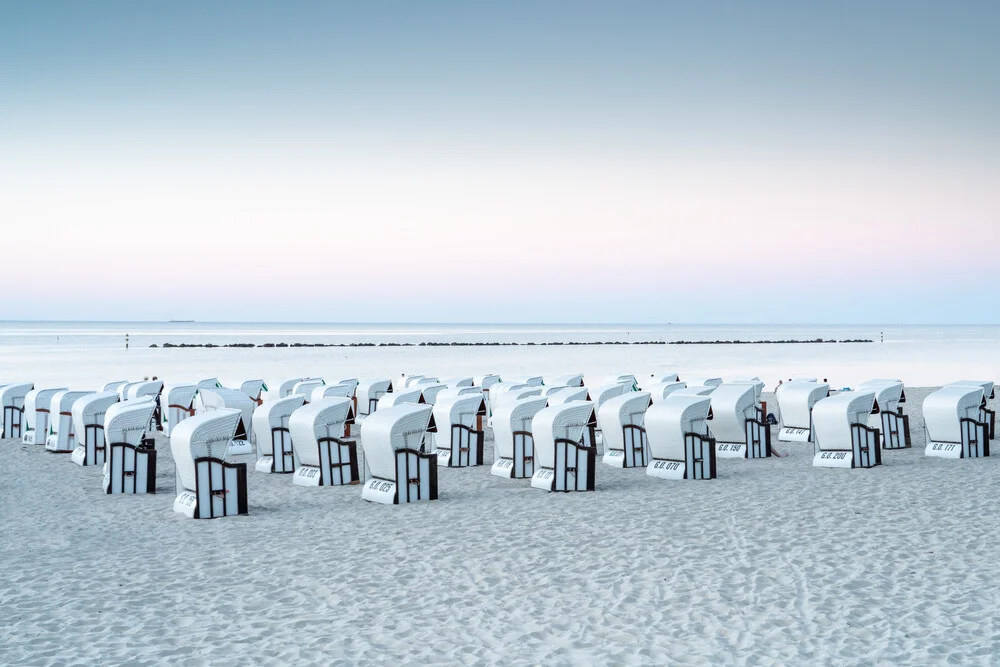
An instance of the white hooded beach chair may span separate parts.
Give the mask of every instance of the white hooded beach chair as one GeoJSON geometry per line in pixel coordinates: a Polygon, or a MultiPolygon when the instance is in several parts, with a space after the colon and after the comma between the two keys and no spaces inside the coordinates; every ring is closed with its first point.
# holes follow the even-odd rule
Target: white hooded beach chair
{"type": "Polygon", "coordinates": [[[642,390],[649,391],[650,386],[668,383],[676,383],[680,381],[679,377],[677,373],[666,373],[660,372],[658,373],[652,373],[649,378],[645,383],[646,386],[641,387],[642,390]]]}
{"type": "Polygon", "coordinates": [[[629,374],[616,376],[615,383],[626,385],[626,391],[638,391],[638,381],[635,375],[629,374]]]}
{"type": "Polygon", "coordinates": [[[221,387],[213,389],[199,389],[194,402],[196,415],[204,414],[226,409],[234,409],[240,411],[240,418],[234,431],[234,436],[229,447],[229,456],[253,454],[253,440],[252,417],[256,404],[244,394],[236,390],[221,387]]]}
{"type": "Polygon", "coordinates": [[[80,466],[103,465],[106,461],[106,441],[104,431],[104,424],[107,410],[119,401],[118,391],[112,390],[98,393],[91,393],[79,398],[72,404],[71,409],[76,445],[71,455],[71,460],[80,466]]]}
{"type": "Polygon", "coordinates": [[[547,397],[533,396],[510,402],[496,409],[493,416],[493,428],[495,460],[490,473],[498,477],[520,479],[531,478],[534,472],[534,442],[532,432],[532,420],[538,412],[547,406],[547,397]]]}
{"type": "Polygon", "coordinates": [[[298,377],[300,378],[294,378],[288,379],[280,383],[278,387],[278,398],[283,398],[291,394],[296,384],[309,378],[298,377]]]}
{"type": "Polygon", "coordinates": [[[434,382],[435,383],[423,384],[418,384],[417,386],[421,391],[425,403],[432,405],[436,404],[437,397],[439,393],[448,387],[442,383],[434,382]]]}
{"type": "Polygon", "coordinates": [[[535,396],[541,396],[545,388],[543,386],[521,385],[513,385],[503,392],[498,394],[493,405],[495,410],[506,404],[525,398],[535,396]]]}
{"type": "Polygon", "coordinates": [[[419,388],[409,388],[385,394],[378,400],[378,409],[380,410],[397,405],[408,404],[425,404],[422,392],[419,388]]]}
{"type": "Polygon", "coordinates": [[[988,425],[988,439],[995,439],[995,411],[988,408],[989,402],[995,398],[995,393],[994,383],[989,381],[963,380],[951,383],[946,386],[979,386],[983,388],[984,394],[979,420],[988,425]]]}
{"type": "Polygon", "coordinates": [[[24,412],[26,397],[35,387],[30,383],[11,383],[0,388],[0,408],[2,408],[2,421],[0,425],[2,429],[2,435],[3,439],[14,438],[21,438],[26,424],[24,412]]]}
{"type": "Polygon", "coordinates": [[[923,404],[923,412],[926,434],[925,455],[943,458],[977,458],[990,456],[989,423],[983,420],[983,409],[986,399],[982,385],[970,384],[945,386],[933,392],[926,397],[923,404]]]}
{"type": "Polygon", "coordinates": [[[868,390],[875,392],[876,400],[880,410],[878,415],[872,415],[869,420],[869,426],[880,428],[882,445],[883,449],[902,449],[911,447],[911,438],[909,424],[909,416],[903,413],[902,404],[906,402],[905,391],[902,381],[891,379],[877,379],[864,382],[857,386],[857,391],[868,390]]]}
{"type": "Polygon", "coordinates": [[[433,407],[434,420],[437,427],[435,438],[438,465],[446,467],[469,467],[483,465],[484,443],[484,431],[477,429],[477,424],[481,424],[481,418],[486,416],[486,403],[481,393],[440,400],[433,407]]]}
{"type": "Polygon", "coordinates": [[[102,389],[102,392],[115,391],[117,394],[121,387],[129,383],[126,379],[121,381],[114,381],[106,383],[102,389]]]}
{"type": "Polygon", "coordinates": [[[234,463],[227,461],[227,453],[242,419],[241,410],[223,408],[189,418],[176,426],[170,439],[170,444],[176,470],[176,485],[177,495],[173,505],[174,510],[190,518],[206,519],[248,514],[247,485],[247,468],[245,463],[234,463]]]}
{"type": "Polygon", "coordinates": [[[879,429],[868,426],[870,416],[878,414],[879,410],[874,390],[841,392],[819,400],[813,408],[812,415],[817,451],[814,456],[813,465],[819,467],[858,468],[870,468],[881,464],[881,438],[879,429]]]}
{"type": "Polygon", "coordinates": [[[484,392],[488,392],[493,385],[502,382],[501,376],[494,374],[487,374],[482,376],[476,376],[474,379],[474,385],[480,387],[484,392]]]}
{"type": "Polygon", "coordinates": [[[104,467],[103,489],[106,494],[153,494],[156,490],[156,450],[147,435],[156,405],[154,400],[149,396],[113,404],[106,409],[104,425],[105,450],[107,457],[104,467]]]}
{"type": "Polygon", "coordinates": [[[355,390],[353,386],[349,384],[339,384],[317,386],[312,389],[306,398],[309,403],[327,398],[348,398],[353,400],[355,390]]]}
{"type": "Polygon", "coordinates": [[[220,380],[215,377],[199,380],[196,385],[201,389],[213,389],[222,388],[223,386],[220,380]]]}
{"type": "Polygon", "coordinates": [[[160,399],[164,383],[159,380],[152,380],[129,383],[123,387],[122,396],[123,400],[134,400],[149,397],[154,401],[156,407],[151,418],[151,429],[157,429],[161,427],[162,421],[162,415],[160,407],[160,399]]]}
{"type": "Polygon", "coordinates": [[[293,473],[296,467],[290,427],[290,418],[292,413],[304,405],[304,397],[300,395],[292,395],[266,402],[255,410],[252,417],[252,423],[257,450],[256,471],[267,473],[293,473]]]}
{"type": "Polygon", "coordinates": [[[599,411],[604,402],[610,399],[631,391],[631,386],[625,383],[616,383],[604,385],[590,391],[591,399],[595,405],[595,409],[599,411]]]}
{"type": "Polygon", "coordinates": [[[459,376],[457,377],[447,378],[441,382],[449,388],[462,387],[471,387],[475,385],[474,378],[470,376],[459,376]]]}
{"type": "Polygon", "coordinates": [[[75,401],[84,396],[95,393],[91,391],[63,391],[55,394],[52,398],[50,404],[50,417],[49,432],[45,442],[46,451],[66,453],[72,452],[76,448],[75,432],[73,426],[73,416],[71,410],[75,401]]]}
{"type": "Polygon", "coordinates": [[[716,458],[740,458],[757,459],[771,456],[771,446],[770,429],[759,401],[759,393],[755,385],[750,383],[724,383],[716,387],[710,396],[713,417],[710,431],[716,442],[716,458]]]}
{"type": "Polygon", "coordinates": [[[124,392],[123,400],[133,400],[147,396],[153,398],[155,402],[163,389],[163,382],[159,380],[154,380],[150,381],[143,381],[128,383],[124,392]]]}
{"type": "Polygon", "coordinates": [[[268,389],[264,380],[258,379],[242,381],[239,391],[245,394],[259,406],[263,403],[262,393],[268,391],[268,389]]]}
{"type": "Polygon", "coordinates": [[[675,389],[670,394],[684,395],[689,396],[703,396],[707,397],[711,395],[717,387],[713,385],[690,385],[675,389]]]}
{"type": "Polygon", "coordinates": [[[716,453],[715,440],[708,433],[707,421],[713,419],[710,396],[685,395],[675,392],[659,402],[653,404],[646,412],[645,423],[651,458],[647,468],[647,475],[663,479],[714,479],[716,475],[716,453]]]}
{"type": "Polygon", "coordinates": [[[50,406],[52,397],[56,394],[67,389],[62,388],[34,389],[28,392],[24,399],[24,412],[23,419],[24,431],[22,437],[22,443],[44,445],[48,433],[50,421],[50,406]]]}
{"type": "Polygon", "coordinates": [[[702,387],[700,386],[716,387],[722,384],[722,378],[716,377],[699,377],[695,378],[691,378],[686,381],[687,387],[702,387]]]}
{"type": "Polygon", "coordinates": [[[378,401],[384,395],[393,391],[392,382],[388,379],[379,379],[366,381],[360,383],[356,392],[358,417],[366,416],[376,411],[378,407],[378,401]]]}
{"type": "Polygon", "coordinates": [[[410,388],[422,385],[437,384],[441,381],[436,377],[432,377],[421,375],[412,375],[405,378],[403,386],[410,388]]]}
{"type": "Polygon", "coordinates": [[[531,487],[549,491],[595,491],[596,448],[594,444],[594,430],[596,426],[596,417],[593,404],[589,402],[569,402],[561,405],[546,407],[536,414],[532,422],[532,432],[534,443],[535,470],[531,479],[531,487]]]}
{"type": "Polygon", "coordinates": [[[438,499],[437,454],[421,452],[426,435],[436,430],[431,406],[406,403],[380,409],[361,423],[361,440],[367,467],[371,476],[365,484],[362,493],[362,499],[385,504],[400,504],[438,499]]]}
{"type": "Polygon", "coordinates": [[[573,401],[590,401],[589,390],[585,387],[558,387],[553,391],[546,394],[545,398],[547,398],[549,406],[561,405],[573,401]]]}
{"type": "Polygon", "coordinates": [[[198,386],[194,384],[174,384],[165,386],[161,396],[161,409],[162,419],[161,428],[165,435],[169,436],[175,426],[185,419],[194,415],[195,411],[194,403],[195,397],[199,390],[198,386]]]}
{"type": "Polygon", "coordinates": [[[569,387],[584,387],[584,377],[582,373],[575,373],[573,374],[559,376],[553,379],[549,384],[554,386],[569,387]]]}
{"type": "Polygon", "coordinates": [[[654,383],[644,390],[650,393],[652,402],[659,402],[671,394],[678,390],[686,388],[686,383],[677,381],[668,381],[670,382],[654,383]]]}
{"type": "Polygon", "coordinates": [[[820,400],[829,396],[829,384],[807,380],[791,380],[778,386],[775,392],[781,418],[781,427],[779,431],[778,439],[782,441],[807,442],[813,442],[812,413],[813,406],[820,400]]]}
{"type": "Polygon", "coordinates": [[[597,418],[599,423],[603,425],[603,438],[604,450],[603,463],[612,467],[625,468],[646,467],[648,463],[649,450],[644,422],[645,414],[651,404],[650,393],[633,391],[606,400],[600,407],[597,418]]]}
{"type": "Polygon", "coordinates": [[[344,434],[355,420],[354,405],[350,399],[342,397],[317,400],[293,412],[289,420],[289,428],[297,462],[293,480],[294,485],[307,486],[328,486],[355,484],[360,482],[359,461],[356,441],[345,438],[344,434]]]}
{"type": "Polygon", "coordinates": [[[296,395],[301,395],[307,403],[314,389],[326,386],[325,380],[318,378],[304,379],[294,385],[291,394],[296,395]]]}

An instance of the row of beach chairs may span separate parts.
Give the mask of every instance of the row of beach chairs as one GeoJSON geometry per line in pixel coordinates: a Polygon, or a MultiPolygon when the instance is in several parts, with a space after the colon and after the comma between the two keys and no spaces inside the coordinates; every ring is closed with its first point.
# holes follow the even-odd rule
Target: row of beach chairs
{"type": "MultiPolygon", "coordinates": [[[[247,464],[233,459],[256,453],[256,472],[290,475],[295,486],[331,486],[363,483],[362,499],[395,505],[438,498],[438,468],[482,466],[485,428],[492,425],[496,452],[490,473],[501,478],[530,480],[530,486],[549,491],[594,491],[599,443],[604,446],[603,463],[616,468],[644,468],[649,476],[665,479],[714,479],[719,458],[763,459],[772,456],[770,425],[775,421],[761,401],[762,383],[758,378],[700,378],[682,382],[674,373],[651,377],[642,391],[635,377],[628,374],[590,390],[577,373],[546,382],[539,376],[504,382],[497,376],[439,379],[416,375],[395,381],[345,379],[329,385],[320,378],[295,378],[278,385],[275,399],[263,400],[268,386],[261,380],[244,381],[238,389],[224,387],[218,378],[164,386],[160,380],[108,383],[101,392],[70,391],[64,388],[35,389],[30,383],[0,384],[1,435],[70,454],[70,460],[82,466],[103,466],[105,493],[155,493],[156,452],[152,437],[158,429],[168,436],[176,470],[175,510],[196,519],[247,513],[247,464]]],[[[874,380],[838,393],[815,379],[796,379],[781,383],[775,391],[780,417],[778,440],[813,443],[815,467],[869,468],[881,464],[882,451],[911,447],[904,384],[898,380],[874,380]]],[[[928,456],[955,458],[987,457],[995,426],[992,382],[955,382],[928,395],[923,406],[928,456]]]]}

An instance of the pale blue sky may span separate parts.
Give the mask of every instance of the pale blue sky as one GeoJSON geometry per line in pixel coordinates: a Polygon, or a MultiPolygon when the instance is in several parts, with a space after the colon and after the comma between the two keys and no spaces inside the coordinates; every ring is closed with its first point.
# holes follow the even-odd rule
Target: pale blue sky
{"type": "Polygon", "coordinates": [[[24,288],[7,297],[6,318],[329,320],[389,321],[996,322],[995,256],[1000,230],[1000,2],[533,2],[513,3],[43,2],[0,2],[0,208],[8,268],[24,288]]]}

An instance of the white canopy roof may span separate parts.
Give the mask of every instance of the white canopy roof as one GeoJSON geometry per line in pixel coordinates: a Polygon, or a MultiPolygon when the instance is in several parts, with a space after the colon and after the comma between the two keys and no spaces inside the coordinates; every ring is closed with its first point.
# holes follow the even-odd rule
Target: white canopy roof
{"type": "Polygon", "coordinates": [[[629,391],[630,387],[628,385],[620,383],[611,383],[589,391],[591,399],[598,410],[604,402],[613,397],[618,396],[629,391]]]}
{"type": "Polygon", "coordinates": [[[443,382],[448,388],[457,387],[470,387],[474,386],[474,378],[470,376],[462,376],[458,377],[454,377],[443,380],[443,382]]]}
{"type": "Polygon", "coordinates": [[[418,384],[425,402],[432,405],[436,402],[438,393],[448,387],[441,383],[432,383],[428,384],[418,384]]]}
{"type": "Polygon", "coordinates": [[[486,416],[486,407],[484,398],[480,392],[476,395],[469,395],[443,399],[434,404],[433,411],[434,419],[439,428],[448,428],[452,425],[462,425],[473,429],[476,424],[476,416],[486,416]]]}
{"type": "Polygon", "coordinates": [[[134,446],[140,443],[144,434],[148,428],[156,406],[152,400],[140,399],[115,403],[107,407],[104,420],[104,433],[107,444],[120,443],[126,443],[134,446]]]}
{"type": "Polygon", "coordinates": [[[27,394],[33,390],[33,383],[12,383],[3,386],[0,390],[0,407],[15,407],[19,408],[23,407],[27,394]]]}
{"type": "Polygon", "coordinates": [[[268,390],[263,379],[252,379],[243,382],[240,387],[240,391],[252,399],[257,400],[262,392],[268,390]]]}
{"type": "Polygon", "coordinates": [[[282,398],[292,393],[295,385],[308,378],[299,377],[297,378],[292,378],[282,381],[278,388],[278,397],[282,398]]]}
{"type": "Polygon", "coordinates": [[[425,403],[422,392],[419,388],[408,388],[383,395],[378,401],[378,410],[382,410],[388,407],[409,403],[414,404],[421,404],[425,403]]]}
{"type": "Polygon", "coordinates": [[[668,381],[654,384],[646,389],[651,395],[651,401],[657,402],[678,390],[686,388],[686,383],[677,381],[668,381]]]}
{"type": "Polygon", "coordinates": [[[223,386],[217,377],[200,380],[197,384],[199,388],[206,389],[211,389],[220,388],[223,386]]]}
{"type": "Polygon", "coordinates": [[[195,396],[199,390],[196,384],[170,384],[165,386],[161,398],[161,405],[166,408],[174,406],[187,410],[191,410],[195,396]]]}
{"type": "Polygon", "coordinates": [[[114,391],[117,393],[120,388],[125,385],[129,383],[126,379],[121,381],[114,381],[106,383],[101,391],[107,392],[108,391],[114,391]]]}
{"type": "Polygon", "coordinates": [[[722,384],[722,378],[716,377],[701,377],[697,378],[692,378],[687,380],[688,387],[705,386],[711,386],[713,387],[722,384]]]}
{"type": "Polygon", "coordinates": [[[575,373],[573,374],[559,376],[554,379],[548,384],[569,387],[583,387],[583,373],[575,373]]]}
{"type": "Polygon", "coordinates": [[[994,383],[991,381],[969,380],[956,381],[946,386],[969,386],[969,385],[982,387],[984,392],[984,400],[988,400],[994,398],[994,383]]]}
{"type": "Polygon", "coordinates": [[[294,385],[291,393],[304,396],[308,399],[312,392],[315,388],[325,386],[325,381],[320,378],[312,378],[302,380],[294,385]]]}
{"type": "Polygon", "coordinates": [[[904,386],[901,380],[870,380],[858,385],[857,390],[870,390],[875,392],[877,402],[881,411],[888,411],[892,412],[896,411],[899,403],[903,397],[904,386]]]}
{"type": "Polygon", "coordinates": [[[562,387],[548,393],[546,397],[550,406],[561,405],[573,401],[589,401],[589,390],[585,387],[562,387]]]}
{"type": "Polygon", "coordinates": [[[343,384],[339,383],[334,385],[328,385],[318,386],[314,388],[309,392],[308,397],[309,402],[320,400],[327,398],[350,398],[354,396],[354,387],[350,384],[343,384]]]}
{"type": "MultiPolygon", "coordinates": [[[[195,400],[195,410],[197,414],[226,409],[236,409],[242,414],[238,423],[242,422],[243,428],[249,441],[252,425],[252,416],[257,404],[247,396],[239,391],[226,388],[217,388],[215,389],[200,389],[195,400]]],[[[189,420],[183,420],[182,424],[189,420]]],[[[233,431],[239,431],[238,427],[233,431]]]]}
{"type": "Polygon", "coordinates": [[[127,400],[133,400],[145,396],[155,397],[160,393],[163,387],[163,382],[159,380],[153,381],[145,381],[129,383],[124,398],[127,400]]]}
{"type": "Polygon", "coordinates": [[[491,374],[480,376],[475,377],[475,385],[481,387],[484,391],[488,391],[492,385],[502,382],[502,381],[499,375],[491,374]]]}

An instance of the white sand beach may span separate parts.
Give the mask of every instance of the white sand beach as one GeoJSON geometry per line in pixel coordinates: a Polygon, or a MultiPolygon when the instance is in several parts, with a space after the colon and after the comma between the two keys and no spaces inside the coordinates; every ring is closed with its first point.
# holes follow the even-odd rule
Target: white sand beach
{"type": "Polygon", "coordinates": [[[487,439],[486,467],[440,470],[440,502],[385,507],[360,500],[361,487],[294,488],[290,477],[249,472],[249,516],[195,522],[171,511],[175,474],[166,438],[158,434],[157,495],[108,497],[100,492],[100,470],[72,465],[69,458],[11,440],[0,443],[0,665],[172,664],[177,665],[392,664],[938,664],[989,665],[1000,655],[1000,583],[997,573],[1000,523],[994,516],[1000,459],[954,460],[926,459],[919,407],[928,389],[907,388],[914,448],[885,452],[881,468],[850,470],[812,468],[812,444],[775,444],[788,458],[721,460],[716,481],[668,482],[647,477],[643,471],[598,467],[595,493],[551,494],[529,488],[527,481],[491,478],[492,446],[487,439]]]}

